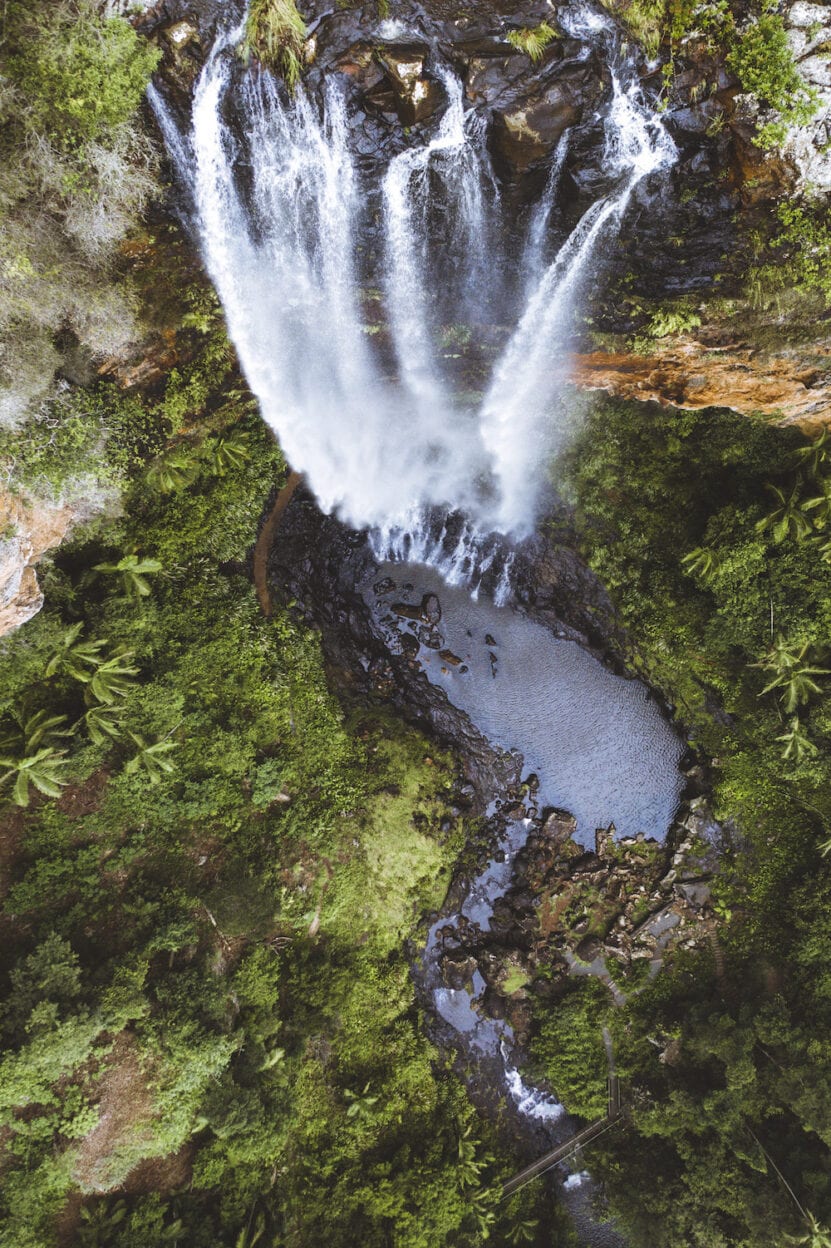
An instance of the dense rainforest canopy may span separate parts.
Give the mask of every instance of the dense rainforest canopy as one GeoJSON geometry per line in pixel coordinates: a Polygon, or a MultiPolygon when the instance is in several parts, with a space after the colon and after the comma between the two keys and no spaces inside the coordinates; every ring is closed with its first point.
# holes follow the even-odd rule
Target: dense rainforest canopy
{"type": "MultiPolygon", "coordinates": [[[[38,566],[43,607],[0,639],[0,1243],[1,1248],[217,1248],[432,1248],[481,1244],[575,1245],[579,1239],[551,1184],[540,1182],[503,1201],[500,1186],[534,1149],[478,1091],[475,1063],[444,1044],[411,971],[450,886],[486,862],[495,847],[465,772],[464,748],[340,671],[305,610],[278,592],[265,614],[254,586],[253,546],[290,470],[242,374],[219,304],[182,217],[145,91],[165,46],[130,13],[89,0],[7,0],[0,10],[0,461],[4,472],[2,550],[18,551],[21,526],[42,513],[72,528],[38,566]]],[[[831,1243],[831,508],[831,437],[820,420],[807,430],[713,406],[698,411],[592,395],[579,401],[580,429],[549,475],[560,502],[543,524],[551,541],[576,549],[610,594],[627,663],[668,706],[697,761],[726,840],[711,885],[706,942],[674,948],[655,977],[630,966],[620,1001],[597,978],[575,975],[555,987],[544,962],[505,990],[521,993],[528,1020],[525,1073],[550,1088],[578,1120],[605,1113],[607,1029],[626,1101],[625,1118],[581,1159],[630,1248],[774,1248],[831,1243]]],[[[739,239],[742,273],[709,307],[688,294],[653,303],[616,277],[630,320],[626,350],[637,357],[713,319],[740,317],[750,343],[820,322],[829,315],[831,228],[821,196],[780,197],[739,239]]],[[[794,60],[775,6],[637,2],[611,8],[672,81],[688,32],[698,29],[723,73],[758,104],[757,149],[772,153],[819,105],[794,60]]],[[[254,0],[241,52],[294,84],[302,74],[307,25],[292,3],[254,0]]],[[[560,35],[539,23],[513,26],[511,45],[532,65],[560,35]]],[[[444,345],[470,343],[457,327],[444,345]]]]}

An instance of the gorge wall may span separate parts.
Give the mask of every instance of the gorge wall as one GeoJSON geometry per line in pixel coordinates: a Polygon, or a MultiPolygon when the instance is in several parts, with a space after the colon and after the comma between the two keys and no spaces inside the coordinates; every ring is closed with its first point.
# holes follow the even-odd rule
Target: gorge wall
{"type": "MultiPolygon", "coordinates": [[[[820,205],[831,188],[828,123],[831,107],[827,49],[831,31],[826,8],[799,0],[783,13],[789,45],[818,103],[811,119],[789,127],[786,139],[776,150],[762,150],[755,136],[772,111],[747,93],[703,31],[689,30],[677,44],[658,46],[652,59],[628,39],[626,56],[634,56],[645,93],[660,102],[663,120],[679,151],[654,206],[638,188],[617,240],[589,287],[569,374],[577,388],[694,409],[719,406],[814,431],[830,419],[831,335],[822,300],[795,275],[786,290],[760,290],[766,262],[778,262],[785,271],[795,238],[781,236],[775,211],[789,197],[809,195],[820,205]],[[762,274],[753,290],[747,287],[754,270],[762,274]]],[[[360,166],[378,171],[420,131],[430,133],[447,102],[437,65],[450,64],[463,80],[465,107],[477,109],[488,127],[487,144],[502,194],[517,222],[524,226],[548,176],[552,155],[567,132],[555,205],[566,230],[606,187],[600,111],[609,86],[609,70],[602,57],[570,37],[549,4],[477,5],[474,11],[449,2],[427,7],[398,5],[392,17],[382,17],[372,4],[333,12],[318,4],[302,6],[307,31],[304,78],[313,95],[334,78],[346,95],[360,166]],[[518,46],[518,37],[548,22],[553,36],[533,59],[518,46]]],[[[228,8],[211,0],[162,0],[132,18],[163,53],[161,76],[171,99],[185,115],[196,77],[228,8]]],[[[10,627],[38,600],[26,567],[39,557],[29,550],[24,524],[5,552],[12,563],[7,592],[10,627]]],[[[105,366],[125,386],[154,384],[159,334],[105,366]]],[[[370,226],[363,241],[365,266],[371,271],[381,240],[370,226]]],[[[166,327],[164,362],[176,361],[175,325],[166,327]]],[[[636,6],[618,6],[615,15],[623,28],[635,24],[636,6]]],[[[804,245],[821,266],[821,242],[804,245]]],[[[50,505],[32,501],[46,525],[50,505]]]]}

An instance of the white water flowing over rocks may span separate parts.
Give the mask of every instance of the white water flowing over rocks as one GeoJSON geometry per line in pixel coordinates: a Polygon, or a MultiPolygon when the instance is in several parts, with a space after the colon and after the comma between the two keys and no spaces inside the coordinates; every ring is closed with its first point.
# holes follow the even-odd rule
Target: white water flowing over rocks
{"type": "Polygon", "coordinates": [[[392,158],[379,188],[384,237],[382,326],[367,323],[367,301],[380,293],[362,289],[357,260],[369,193],[352,154],[344,100],[330,82],[322,115],[300,88],[289,104],[269,74],[234,74],[234,51],[241,28],[218,41],[195,87],[190,134],[181,135],[157,91],[150,93],[173,160],[190,193],[205,262],[222,300],[244,372],[292,466],[303,473],[322,506],[355,527],[370,529],[377,556],[432,562],[452,580],[476,587],[496,555],[489,533],[523,537],[534,527],[541,474],[569,436],[569,417],[561,400],[567,369],[567,345],[574,304],[600,249],[616,233],[637,184],[675,158],[672,140],[642,100],[634,68],[618,65],[614,27],[608,20],[577,5],[564,11],[568,32],[590,44],[602,41],[612,66],[612,98],[606,111],[604,163],[615,189],[590,207],[547,264],[546,245],[568,136],[553,154],[547,185],[530,223],[521,264],[525,300],[479,402],[461,399],[443,368],[438,303],[428,275],[439,273],[455,324],[470,324],[472,306],[505,312],[510,267],[500,245],[500,197],[487,160],[481,117],[465,108],[461,83],[447,70],[439,74],[448,103],[429,140],[392,158]],[[436,512],[459,511],[468,519],[461,536],[448,548],[429,529],[436,512]],[[438,242],[429,220],[438,193],[442,208],[442,237],[438,242]],[[237,133],[228,120],[228,95],[245,124],[237,133]]]}
{"type": "MultiPolygon", "coordinates": [[[[172,159],[189,192],[206,266],[222,301],[243,370],[292,467],[303,472],[323,509],[368,532],[378,562],[432,566],[449,586],[463,586],[475,597],[485,577],[497,607],[509,597],[512,554],[500,537],[521,538],[533,530],[545,469],[570,436],[570,415],[563,402],[573,310],[603,248],[611,245],[640,182],[674,161],[675,145],[641,97],[635,69],[619,62],[616,30],[609,19],[575,4],[557,14],[568,32],[588,45],[603,43],[612,73],[611,97],[605,112],[604,166],[614,189],[591,205],[564,239],[555,217],[558,188],[571,137],[566,131],[553,153],[543,194],[531,215],[516,274],[505,251],[502,206],[486,153],[483,118],[466,109],[462,85],[450,72],[439,74],[448,103],[426,142],[395,155],[377,185],[368,187],[352,152],[345,100],[330,82],[322,114],[301,88],[288,104],[270,75],[235,73],[234,49],[243,31],[232,31],[216,45],[196,85],[190,133],[182,134],[157,90],[150,95],[172,159]],[[461,395],[445,362],[442,331],[509,316],[513,318],[480,397],[461,395]],[[361,285],[360,240],[376,204],[381,215],[383,263],[378,291],[361,285]],[[441,238],[431,221],[436,200],[441,204],[441,238]],[[370,317],[380,298],[385,306],[380,323],[370,317]],[[235,109],[245,126],[234,128],[229,119],[235,109]]],[[[621,817],[620,795],[629,791],[610,766],[622,739],[631,756],[645,760],[633,807],[621,813],[640,828],[655,797],[655,828],[666,828],[677,798],[679,744],[656,711],[621,693],[625,731],[590,716],[585,740],[570,725],[587,719],[580,692],[602,678],[617,680],[571,644],[554,643],[563,666],[577,672],[553,730],[546,727],[553,703],[535,672],[539,646],[525,659],[517,639],[517,677],[505,659],[501,717],[493,715],[496,674],[472,655],[457,674],[429,672],[507,749],[527,717],[539,731],[521,745],[558,784],[552,753],[573,782],[561,796],[577,807],[588,837],[596,823],[621,817]],[[530,680],[541,699],[514,708],[506,684],[521,692],[530,680]]],[[[553,1095],[527,1086],[511,1060],[512,1029],[483,1010],[485,982],[477,971],[467,991],[438,981],[439,934],[447,915],[430,928],[425,956],[436,1013],[464,1039],[468,1051],[494,1061],[507,1094],[523,1116],[553,1126],[565,1113],[553,1095]]],[[[509,829],[500,853],[473,883],[458,915],[487,929],[495,900],[509,888],[513,860],[531,826],[524,820],[509,829]]],[[[380,38],[398,38],[401,29],[389,20],[378,28],[380,38]]],[[[499,619],[490,626],[507,640],[509,624],[499,619]]],[[[450,640],[462,653],[467,626],[450,640]]]]}

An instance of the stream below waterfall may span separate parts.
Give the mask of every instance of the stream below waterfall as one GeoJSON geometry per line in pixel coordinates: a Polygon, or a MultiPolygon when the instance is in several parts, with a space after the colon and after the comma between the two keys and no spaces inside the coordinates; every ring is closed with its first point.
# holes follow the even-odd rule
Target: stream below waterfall
{"type": "MultiPolygon", "coordinates": [[[[560,175],[570,139],[567,127],[546,159],[539,198],[519,223],[491,165],[487,113],[474,105],[455,61],[429,61],[430,82],[444,100],[434,119],[396,134],[384,168],[367,165],[346,79],[335,67],[310,94],[301,85],[291,97],[269,73],[244,69],[235,53],[244,26],[220,33],[197,81],[186,125],[155,87],[149,95],[188,205],[184,209],[224,308],[241,367],[293,469],[303,474],[322,509],[365,531],[380,568],[361,590],[385,646],[409,657],[494,746],[519,754],[539,785],[525,815],[508,822],[504,841],[455,912],[431,926],[421,969],[437,1018],[521,1115],[551,1139],[570,1130],[563,1109],[551,1095],[526,1087],[515,1063],[511,1028],[483,1012],[476,976],[469,992],[442,984],[438,966],[439,929],[462,919],[486,929],[495,902],[510,885],[512,860],[526,840],[533,816],[547,806],[568,809],[577,819],[577,839],[588,845],[596,828],[614,823],[620,835],[664,838],[679,798],[681,742],[641,683],[616,676],[585,650],[511,609],[511,542],[533,532],[550,462],[568,445],[573,418],[566,397],[568,359],[581,293],[601,266],[630,204],[676,160],[675,144],[647,100],[612,17],[585,0],[557,10],[573,67],[601,56],[609,76],[598,113],[604,183],[576,222],[560,209],[560,175]],[[436,516],[461,514],[461,537],[435,540],[436,516]],[[465,345],[478,338],[480,350],[466,373],[465,345]]],[[[619,1244],[618,1236],[579,1210],[592,1185],[575,1175],[562,1185],[586,1244],[619,1244]]],[[[419,33],[381,20],[370,37],[382,48],[392,26],[398,43],[419,33]]]]}
{"type": "MultiPolygon", "coordinates": [[[[543,810],[552,807],[568,810],[578,820],[574,840],[592,850],[595,830],[613,824],[619,836],[664,839],[679,802],[683,778],[678,766],[684,745],[643,684],[614,674],[576,642],[558,639],[549,630],[510,607],[473,599],[466,589],[446,584],[431,566],[388,562],[378,565],[361,589],[379,635],[392,653],[405,653],[493,745],[522,754],[527,790],[526,802],[508,816],[503,836],[492,859],[465,885],[462,900],[431,923],[417,974],[450,1043],[476,1063],[480,1079],[534,1127],[541,1151],[565,1141],[576,1129],[555,1096],[526,1084],[518,1068],[513,1030],[506,1020],[490,1016],[485,1007],[486,984],[478,969],[464,987],[449,986],[441,975],[441,956],[448,933],[463,923],[468,936],[472,927],[488,931],[495,904],[511,887],[513,862],[543,810]]],[[[582,1244],[612,1247],[623,1243],[613,1226],[598,1221],[589,1210],[595,1187],[587,1174],[560,1169],[561,1194],[572,1213],[582,1244]]]]}

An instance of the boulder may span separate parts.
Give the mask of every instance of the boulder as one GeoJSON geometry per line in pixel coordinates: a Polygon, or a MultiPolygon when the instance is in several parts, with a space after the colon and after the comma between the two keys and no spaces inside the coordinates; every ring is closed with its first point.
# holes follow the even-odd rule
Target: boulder
{"type": "Polygon", "coordinates": [[[421,604],[420,613],[421,619],[426,623],[432,626],[436,626],[441,621],[442,615],[442,611],[440,601],[436,594],[432,593],[428,593],[423,596],[421,604]]]}
{"type": "Polygon", "coordinates": [[[568,812],[560,810],[554,810],[548,816],[542,828],[542,835],[546,838],[559,844],[563,844],[572,839],[577,823],[575,817],[568,812]]]}
{"type": "Polygon", "coordinates": [[[466,85],[466,95],[468,100],[475,105],[493,106],[499,99],[528,80],[528,66],[526,58],[512,51],[506,55],[498,56],[474,57],[469,63],[466,85]]]}
{"type": "Polygon", "coordinates": [[[402,124],[410,126],[429,118],[443,102],[444,93],[439,83],[427,76],[423,70],[427,49],[416,45],[394,45],[382,48],[378,53],[378,59],[385,72],[385,82],[376,89],[375,100],[389,99],[402,124]]]}
{"type": "Polygon", "coordinates": [[[494,156],[514,176],[522,175],[533,165],[539,162],[551,153],[565,130],[576,123],[581,114],[580,106],[565,84],[555,83],[544,94],[522,100],[503,109],[496,109],[493,115],[492,148],[494,156]]]}

